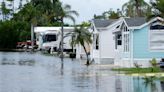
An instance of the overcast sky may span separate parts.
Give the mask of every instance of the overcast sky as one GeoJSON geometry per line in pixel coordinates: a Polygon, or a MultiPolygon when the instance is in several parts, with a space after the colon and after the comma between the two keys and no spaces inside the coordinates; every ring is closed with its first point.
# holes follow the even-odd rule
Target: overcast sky
{"type": "MultiPolygon", "coordinates": [[[[122,5],[128,1],[130,0],[61,0],[64,4],[68,4],[72,6],[72,10],[76,10],[80,15],[77,19],[76,17],[76,22],[79,23],[83,21],[86,21],[92,19],[94,14],[98,15],[103,14],[101,13],[110,9],[110,8],[114,8],[112,9],[117,10],[119,7],[121,10],[122,5]]],[[[144,0],[148,2],[150,0],[144,0]]],[[[67,19],[66,21],[68,21],[67,19]]]]}

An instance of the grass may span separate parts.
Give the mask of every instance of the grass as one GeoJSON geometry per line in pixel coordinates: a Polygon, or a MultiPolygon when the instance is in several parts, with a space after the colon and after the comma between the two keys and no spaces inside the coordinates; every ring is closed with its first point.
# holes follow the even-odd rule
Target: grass
{"type": "Polygon", "coordinates": [[[115,69],[117,68],[111,70],[115,71],[121,71],[127,74],[138,73],[157,73],[161,72],[159,67],[150,67],[148,68],[119,68],[115,69]]]}

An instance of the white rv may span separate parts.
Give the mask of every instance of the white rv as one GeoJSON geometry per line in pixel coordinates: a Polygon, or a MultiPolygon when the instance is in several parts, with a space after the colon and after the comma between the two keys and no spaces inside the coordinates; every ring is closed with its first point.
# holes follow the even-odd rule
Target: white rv
{"type": "Polygon", "coordinates": [[[57,31],[51,30],[49,30],[43,34],[42,37],[43,41],[41,49],[44,50],[48,51],[49,53],[53,51],[58,51],[56,50],[60,47],[59,46],[60,41],[58,40],[59,38],[59,32],[57,31]]]}
{"type": "MultiPolygon", "coordinates": [[[[59,50],[60,43],[61,39],[61,27],[36,27],[35,26],[34,31],[36,35],[36,44],[38,45],[38,49],[43,50],[50,52],[57,52],[55,51],[59,50]]],[[[74,28],[72,27],[64,27],[64,36],[66,36],[64,39],[64,52],[70,52],[72,51],[72,47],[70,46],[70,42],[72,38],[71,36],[67,36],[65,35],[68,33],[74,30],[74,28]]]]}

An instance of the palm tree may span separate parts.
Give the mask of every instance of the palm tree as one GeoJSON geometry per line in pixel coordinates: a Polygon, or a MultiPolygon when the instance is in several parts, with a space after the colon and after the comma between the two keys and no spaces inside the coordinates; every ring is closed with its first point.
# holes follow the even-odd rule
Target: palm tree
{"type": "Polygon", "coordinates": [[[147,15],[147,14],[151,12],[151,9],[148,3],[147,3],[143,0],[128,0],[130,1],[126,3],[122,6],[122,10],[125,15],[129,17],[143,17],[147,15]]]}
{"type": "Polygon", "coordinates": [[[71,10],[71,6],[69,5],[64,5],[62,8],[62,4],[63,3],[59,2],[55,5],[57,5],[55,9],[56,13],[57,12],[56,16],[58,17],[61,22],[61,60],[63,63],[63,56],[64,58],[63,51],[64,48],[63,47],[64,31],[64,18],[67,18],[72,20],[75,25],[75,20],[73,16],[71,15],[75,15],[78,16],[79,15],[75,10],[71,10]]]}
{"type": "Polygon", "coordinates": [[[72,37],[73,37],[75,38],[71,41],[71,45],[75,46],[76,45],[81,45],[83,48],[86,54],[87,60],[86,65],[89,65],[90,64],[89,59],[89,52],[87,52],[86,45],[86,44],[89,45],[92,43],[91,34],[87,29],[88,28],[86,28],[82,25],[79,27],[75,27],[74,31],[72,33],[72,37]]]}

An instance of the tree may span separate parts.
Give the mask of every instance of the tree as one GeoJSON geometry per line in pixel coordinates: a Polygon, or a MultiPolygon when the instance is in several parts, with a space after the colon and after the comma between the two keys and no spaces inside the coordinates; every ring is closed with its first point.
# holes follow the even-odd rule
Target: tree
{"type": "Polygon", "coordinates": [[[94,16],[94,19],[105,19],[105,16],[101,15],[98,15],[94,14],[93,18],[94,16]]]}
{"type": "Polygon", "coordinates": [[[94,19],[117,19],[121,17],[122,15],[121,11],[118,9],[116,10],[118,11],[114,11],[111,9],[109,10],[104,12],[100,15],[94,15],[94,19]]]}
{"type": "Polygon", "coordinates": [[[89,45],[92,43],[91,34],[84,25],[79,26],[81,27],[75,27],[74,31],[72,32],[72,36],[75,38],[71,41],[71,45],[75,45],[73,46],[77,45],[81,45],[83,48],[86,54],[87,60],[86,65],[89,65],[90,64],[89,59],[89,52],[87,52],[86,45],[86,44],[89,45]]]}
{"type": "Polygon", "coordinates": [[[144,17],[151,13],[151,9],[150,5],[143,0],[130,0],[122,6],[122,10],[125,16],[132,17],[144,17]]]}
{"type": "Polygon", "coordinates": [[[7,15],[9,15],[10,11],[11,10],[6,8],[6,3],[3,1],[1,5],[1,8],[3,19],[4,22],[7,18],[7,15]]]}
{"type": "Polygon", "coordinates": [[[154,10],[153,9],[153,14],[150,16],[148,17],[152,17],[159,16],[164,18],[164,0],[156,0],[154,3],[152,0],[151,4],[154,10]]]}
{"type": "Polygon", "coordinates": [[[9,20],[1,22],[0,23],[0,45],[1,43],[0,48],[1,50],[6,49],[11,49],[16,48],[16,42],[18,42],[19,38],[18,40],[19,34],[19,33],[17,29],[18,26],[16,25],[18,24],[13,21],[7,21],[9,20]]]}
{"type": "Polygon", "coordinates": [[[15,10],[14,4],[14,0],[5,0],[8,1],[11,3],[10,6],[11,8],[12,6],[12,10],[10,10],[11,15],[14,14],[15,10]]]}
{"type": "MultiPolygon", "coordinates": [[[[58,11],[57,11],[52,8],[58,9],[56,8],[61,7],[57,5],[58,1],[57,0],[53,0],[55,1],[53,3],[52,0],[31,0],[31,1],[26,3],[26,4],[21,7],[20,7],[18,12],[14,14],[13,18],[10,20],[13,20],[19,23],[20,26],[21,24],[21,29],[19,29],[21,33],[20,34],[20,41],[24,41],[28,39],[26,38],[29,38],[30,31],[29,31],[32,23],[35,26],[61,26],[61,24],[59,20],[55,20],[57,19],[57,15],[58,11]],[[23,36],[26,34],[28,34],[27,36],[23,36]]],[[[19,1],[22,3],[22,1],[25,1],[23,0],[19,1]]]]}
{"type": "MultiPolygon", "coordinates": [[[[63,34],[64,30],[64,18],[66,18],[71,19],[74,23],[75,25],[75,20],[73,16],[71,15],[75,15],[78,16],[79,15],[75,10],[71,10],[71,6],[70,5],[66,5],[62,7],[56,7],[58,8],[54,10],[58,11],[57,18],[60,19],[61,23],[61,60],[63,63],[63,56],[64,58],[63,52],[63,48],[64,50],[63,46],[64,32],[63,34]]],[[[62,6],[62,3],[58,3],[58,6],[62,6]]]]}
{"type": "Polygon", "coordinates": [[[119,9],[118,8],[116,12],[111,9],[110,10],[103,13],[103,16],[107,18],[105,19],[117,19],[121,17],[122,15],[119,9]]]}

